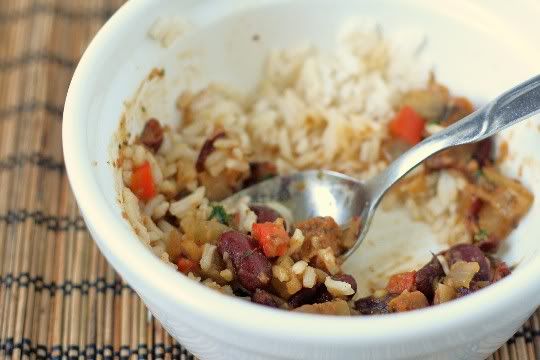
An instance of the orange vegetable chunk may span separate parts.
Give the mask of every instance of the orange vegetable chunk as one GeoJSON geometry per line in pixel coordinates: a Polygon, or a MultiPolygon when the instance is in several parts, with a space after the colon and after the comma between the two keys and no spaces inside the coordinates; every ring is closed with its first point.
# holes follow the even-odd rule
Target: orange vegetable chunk
{"type": "Polygon", "coordinates": [[[414,145],[421,141],[425,125],[425,121],[409,106],[403,106],[391,122],[389,126],[390,133],[395,137],[400,138],[410,145],[414,145]]]}
{"type": "Polygon", "coordinates": [[[252,227],[252,235],[258,242],[262,248],[266,257],[272,257],[281,256],[286,253],[290,239],[288,234],[282,225],[270,222],[264,223],[254,223],[252,227]]]}
{"type": "Polygon", "coordinates": [[[150,165],[148,161],[147,161],[140,166],[134,169],[131,180],[130,188],[133,192],[140,200],[147,201],[154,197],[156,193],[155,185],[153,181],[152,172],[150,165]]]}

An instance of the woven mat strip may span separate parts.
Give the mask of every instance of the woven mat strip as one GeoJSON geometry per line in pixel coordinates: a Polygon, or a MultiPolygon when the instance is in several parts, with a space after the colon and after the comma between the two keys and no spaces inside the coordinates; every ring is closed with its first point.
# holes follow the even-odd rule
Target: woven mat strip
{"type": "MultiPolygon", "coordinates": [[[[88,43],[100,27],[121,4],[123,0],[20,0],[0,2],[0,321],[0,359],[86,358],[91,359],[195,359],[190,353],[167,334],[158,322],[152,318],[139,298],[119,277],[101,255],[87,232],[68,185],[63,163],[61,144],[61,120],[66,90],[77,62],[88,43]]],[[[493,360],[540,360],[540,320],[538,311],[508,342],[488,359],[493,360]]]]}

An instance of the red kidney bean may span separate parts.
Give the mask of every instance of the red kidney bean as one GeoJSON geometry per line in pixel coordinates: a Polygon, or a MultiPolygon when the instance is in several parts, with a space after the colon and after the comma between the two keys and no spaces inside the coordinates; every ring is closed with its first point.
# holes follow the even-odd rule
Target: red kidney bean
{"type": "Polygon", "coordinates": [[[493,158],[493,138],[487,138],[477,143],[473,154],[473,158],[478,162],[481,167],[492,162],[493,158]]]}
{"type": "Polygon", "coordinates": [[[468,244],[460,244],[452,247],[444,254],[450,266],[459,261],[472,262],[476,262],[479,264],[480,268],[479,272],[474,276],[473,280],[478,281],[489,281],[491,277],[491,267],[489,259],[486,257],[480,248],[474,245],[468,244]]]}
{"type": "Polygon", "coordinates": [[[293,309],[306,304],[312,304],[316,303],[316,299],[318,298],[319,294],[326,290],[324,284],[320,283],[311,288],[303,288],[291,296],[288,301],[289,307],[293,309]]]}
{"type": "Polygon", "coordinates": [[[243,187],[248,187],[257,183],[265,180],[277,175],[277,168],[273,163],[269,162],[250,162],[250,176],[243,182],[243,187]]]}
{"type": "Polygon", "coordinates": [[[471,281],[468,288],[461,287],[456,289],[456,296],[457,298],[465,296],[477,291],[481,289],[486,286],[487,282],[471,281]]]}
{"type": "Polygon", "coordinates": [[[377,297],[371,296],[359,299],[355,302],[355,306],[357,311],[364,315],[385,314],[390,313],[390,310],[388,308],[388,303],[396,296],[388,294],[382,297],[377,297]]]}
{"type": "Polygon", "coordinates": [[[500,238],[495,236],[496,235],[490,234],[492,235],[489,235],[488,239],[477,243],[478,248],[484,252],[487,253],[495,253],[498,249],[503,239],[500,238]]]}
{"type": "Polygon", "coordinates": [[[483,203],[481,199],[474,197],[476,198],[473,198],[468,209],[467,210],[467,221],[468,221],[472,224],[477,224],[478,220],[478,215],[482,207],[483,203]]]}
{"type": "Polygon", "coordinates": [[[282,216],[276,211],[268,207],[260,205],[251,205],[250,208],[256,215],[257,217],[257,223],[273,222],[278,218],[282,216]]]}
{"type": "Polygon", "coordinates": [[[469,288],[465,288],[461,287],[456,289],[456,298],[459,298],[470,294],[474,291],[473,290],[469,288]]]}
{"type": "Polygon", "coordinates": [[[252,292],[259,288],[265,288],[271,280],[271,263],[264,255],[256,242],[250,237],[237,231],[227,231],[221,235],[218,244],[218,250],[223,257],[228,256],[231,260],[237,277],[240,284],[247,290],[252,292]]]}
{"type": "Polygon", "coordinates": [[[328,302],[334,300],[334,298],[332,294],[328,291],[324,285],[325,284],[320,284],[323,285],[323,289],[319,291],[313,301],[313,303],[323,303],[328,302]]]}
{"type": "Polygon", "coordinates": [[[279,306],[273,295],[268,292],[264,290],[258,289],[256,289],[251,298],[251,301],[256,303],[270,307],[278,308],[279,306]]]}
{"type": "Polygon", "coordinates": [[[158,120],[151,118],[146,123],[142,132],[140,136],[140,140],[142,144],[156,152],[158,151],[162,143],[163,139],[163,130],[158,120]]]}
{"type": "Polygon", "coordinates": [[[219,132],[210,138],[206,140],[202,147],[200,151],[195,165],[197,172],[203,172],[204,168],[205,162],[208,156],[215,150],[214,146],[214,142],[220,138],[224,137],[226,133],[222,132],[219,132]]]}
{"type": "Polygon", "coordinates": [[[433,288],[433,284],[436,279],[444,276],[445,274],[443,268],[441,264],[435,255],[433,255],[432,260],[427,264],[417,271],[415,279],[415,285],[417,290],[423,293],[430,302],[433,300],[434,292],[433,288]]]}

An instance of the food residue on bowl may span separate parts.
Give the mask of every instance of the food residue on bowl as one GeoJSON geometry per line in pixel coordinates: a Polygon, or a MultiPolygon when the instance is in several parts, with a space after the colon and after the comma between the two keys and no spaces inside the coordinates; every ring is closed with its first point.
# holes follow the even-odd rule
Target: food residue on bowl
{"type": "Polygon", "coordinates": [[[185,19],[178,17],[162,17],[157,20],[151,27],[148,32],[148,36],[154,40],[158,41],[162,47],[168,47],[176,40],[186,33],[192,28],[192,24],[185,19]]]}

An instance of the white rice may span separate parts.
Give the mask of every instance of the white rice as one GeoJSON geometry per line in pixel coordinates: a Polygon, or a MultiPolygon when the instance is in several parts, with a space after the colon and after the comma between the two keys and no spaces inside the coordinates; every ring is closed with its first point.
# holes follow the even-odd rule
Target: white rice
{"type": "Polygon", "coordinates": [[[218,248],[214,245],[207,243],[203,245],[203,251],[202,256],[200,262],[200,266],[203,271],[208,271],[211,267],[214,255],[217,249],[218,248]]]}
{"type": "Polygon", "coordinates": [[[313,286],[315,286],[317,278],[316,273],[314,268],[310,266],[308,266],[304,271],[302,280],[304,289],[305,288],[313,288],[313,286]]]}
{"type": "Polygon", "coordinates": [[[327,249],[322,249],[318,251],[318,258],[322,260],[328,272],[333,275],[339,272],[339,266],[337,265],[335,257],[331,248],[325,248],[327,249]]]}
{"type": "Polygon", "coordinates": [[[288,253],[292,254],[302,247],[305,238],[301,230],[297,228],[294,232],[291,238],[291,240],[289,246],[288,253]]]}
{"type": "Polygon", "coordinates": [[[306,269],[308,265],[308,263],[307,262],[303,260],[298,260],[292,267],[292,271],[294,274],[299,275],[303,274],[306,269]]]}
{"type": "Polygon", "coordinates": [[[233,280],[234,276],[232,271],[229,269],[225,269],[220,272],[220,275],[224,280],[229,282],[233,280]]]}
{"type": "Polygon", "coordinates": [[[290,280],[290,275],[286,269],[283,266],[279,265],[273,265],[272,268],[272,273],[275,278],[282,282],[286,282],[290,280]]]}
{"type": "Polygon", "coordinates": [[[335,280],[330,277],[327,277],[324,283],[329,292],[334,296],[337,297],[347,296],[352,295],[355,293],[350,284],[346,282],[342,281],[335,280]]]}
{"type": "Polygon", "coordinates": [[[188,210],[196,208],[197,206],[201,204],[203,199],[204,199],[205,189],[204,187],[198,187],[194,192],[178,201],[171,203],[169,210],[171,214],[179,218],[181,218],[188,210]]]}
{"type": "Polygon", "coordinates": [[[254,223],[256,223],[257,219],[257,215],[249,208],[250,199],[247,197],[243,197],[232,207],[228,207],[226,208],[229,213],[237,213],[239,217],[239,226],[238,226],[241,231],[247,232],[251,232],[252,227],[254,223]]]}

